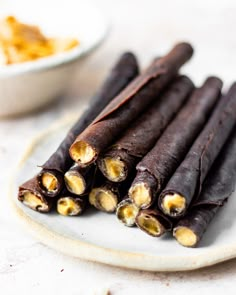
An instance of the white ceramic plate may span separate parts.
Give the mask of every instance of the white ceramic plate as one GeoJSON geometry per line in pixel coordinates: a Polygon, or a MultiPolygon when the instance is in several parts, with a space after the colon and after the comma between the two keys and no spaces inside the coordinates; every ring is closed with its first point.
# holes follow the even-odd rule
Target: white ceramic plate
{"type": "Polygon", "coordinates": [[[63,217],[55,213],[49,214],[41,214],[33,211],[27,208],[17,201],[17,188],[19,184],[32,177],[37,171],[36,164],[42,164],[55,149],[72,123],[72,119],[59,124],[38,137],[33,141],[18,169],[14,181],[11,186],[11,200],[14,208],[20,218],[36,238],[37,238],[47,245],[68,255],[85,259],[104,263],[112,265],[136,269],[152,271],[177,271],[195,269],[211,265],[236,257],[236,221],[235,217],[236,207],[236,194],[233,195],[230,200],[214,219],[202,241],[199,248],[193,249],[184,248],[177,243],[171,236],[167,236],[160,238],[154,238],[147,235],[136,228],[128,228],[119,223],[115,216],[100,212],[90,210],[82,216],[76,217],[63,217]]]}

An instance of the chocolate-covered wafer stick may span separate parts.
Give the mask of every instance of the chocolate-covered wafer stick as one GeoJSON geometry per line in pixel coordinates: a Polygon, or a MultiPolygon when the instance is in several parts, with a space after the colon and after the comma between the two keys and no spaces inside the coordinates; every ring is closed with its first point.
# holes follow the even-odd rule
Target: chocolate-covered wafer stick
{"type": "Polygon", "coordinates": [[[120,202],[117,206],[116,213],[116,215],[119,221],[123,223],[125,225],[129,227],[135,226],[136,225],[135,220],[139,212],[139,208],[133,203],[132,203],[131,199],[127,198],[126,198],[120,202]]]}
{"type": "Polygon", "coordinates": [[[121,183],[113,183],[109,181],[105,180],[102,184],[98,185],[95,185],[89,194],[89,200],[90,204],[94,206],[95,208],[104,212],[111,213],[115,212],[118,204],[124,197],[127,193],[129,187],[131,183],[131,182],[130,178],[128,181],[128,178],[125,182],[121,183]]]}
{"type": "Polygon", "coordinates": [[[212,77],[206,80],[202,87],[194,91],[187,103],[185,105],[170,124],[152,149],[139,163],[136,168],[137,174],[129,191],[129,196],[138,207],[143,208],[149,208],[155,200],[157,195],[162,189],[183,159],[197,136],[201,130],[208,118],[220,95],[222,83],[218,78],[212,77]]]}
{"type": "Polygon", "coordinates": [[[60,195],[60,196],[57,201],[57,211],[60,215],[69,216],[77,216],[82,214],[85,210],[87,206],[88,202],[88,196],[80,197],[77,196],[72,194],[66,190],[64,190],[60,195]]]}
{"type": "Polygon", "coordinates": [[[173,231],[173,235],[181,245],[188,247],[195,247],[200,241],[208,226],[220,207],[222,207],[233,192],[235,188],[236,176],[236,130],[234,127],[234,130],[227,141],[208,174],[206,180],[203,185],[202,191],[198,199],[194,203],[188,214],[178,222],[173,231]]]}
{"type": "Polygon", "coordinates": [[[91,187],[94,180],[95,172],[95,165],[91,165],[86,167],[81,167],[77,164],[75,163],[65,174],[64,176],[65,184],[68,190],[72,193],[76,195],[82,195],[87,194],[91,187]]]}
{"type": "Polygon", "coordinates": [[[172,217],[179,217],[185,215],[185,214],[193,199],[198,197],[204,180],[213,163],[233,128],[236,122],[236,82],[230,89],[227,95],[221,99],[208,122],[196,140],[183,161],[172,176],[159,198],[159,208],[166,214],[172,217]]]}
{"type": "Polygon", "coordinates": [[[179,69],[192,55],[193,51],[192,47],[186,43],[182,43],[177,45],[165,56],[154,61],[143,74],[139,76],[131,83],[117,96],[116,96],[100,115],[95,119],[93,123],[88,126],[77,138],[70,148],[70,154],[73,160],[82,165],[87,165],[95,161],[100,153],[112,143],[123,130],[147,108],[150,103],[159,98],[160,93],[169,82],[176,76],[179,69]]]}
{"type": "Polygon", "coordinates": [[[98,159],[98,166],[105,177],[111,181],[116,182],[124,181],[134,168],[140,158],[144,156],[152,147],[170,121],[176,114],[192,90],[193,88],[193,84],[190,79],[185,76],[180,76],[175,80],[161,96],[160,100],[151,105],[143,115],[128,128],[106,153],[101,155],[98,159]]]}
{"type": "Polygon", "coordinates": [[[18,192],[18,200],[31,209],[42,213],[46,213],[50,211],[52,207],[53,203],[53,199],[44,196],[37,188],[37,180],[36,176],[35,176],[20,186],[18,192]]]}
{"type": "Polygon", "coordinates": [[[169,218],[164,215],[160,210],[156,209],[144,209],[140,210],[136,218],[136,225],[143,231],[149,235],[150,235],[154,237],[159,237],[161,236],[172,229],[172,223],[169,218]]]}
{"type": "Polygon", "coordinates": [[[38,183],[42,193],[48,196],[53,197],[59,194],[62,189],[64,182],[64,173],[69,169],[73,162],[69,155],[69,148],[78,135],[87,127],[104,108],[124,87],[128,85],[131,80],[138,74],[138,65],[135,56],[131,53],[126,53],[122,55],[97,93],[91,100],[90,106],[78,120],[70,130],[55,152],[50,157],[44,165],[42,165],[42,170],[38,175],[38,183]]]}

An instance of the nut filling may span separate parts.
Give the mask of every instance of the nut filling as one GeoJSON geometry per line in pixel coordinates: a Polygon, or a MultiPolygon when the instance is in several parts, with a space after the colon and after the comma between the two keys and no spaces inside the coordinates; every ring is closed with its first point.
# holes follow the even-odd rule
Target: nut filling
{"type": "Polygon", "coordinates": [[[88,164],[93,161],[96,156],[96,153],[92,147],[87,143],[83,141],[79,141],[75,143],[71,146],[71,148],[70,153],[73,160],[82,164],[88,164]]]}
{"type": "Polygon", "coordinates": [[[140,208],[147,206],[151,203],[151,199],[150,190],[147,188],[146,187],[144,183],[138,183],[132,186],[131,187],[129,191],[129,196],[137,207],[140,208]]]}
{"type": "Polygon", "coordinates": [[[93,188],[89,194],[89,203],[93,206],[95,207],[96,201],[96,190],[94,187],[94,190],[93,188]]]}
{"type": "Polygon", "coordinates": [[[57,203],[57,210],[59,214],[66,216],[72,216],[79,215],[82,211],[82,209],[79,203],[74,199],[70,197],[62,197],[64,198],[60,198],[57,203]]]}
{"type": "Polygon", "coordinates": [[[162,201],[161,206],[165,214],[172,216],[177,216],[182,213],[185,209],[186,205],[186,201],[184,197],[178,194],[174,193],[173,195],[169,194],[165,195],[162,201]]]}
{"type": "Polygon", "coordinates": [[[110,180],[115,182],[120,181],[124,178],[125,174],[125,163],[118,158],[116,158],[107,157],[103,159],[104,173],[105,173],[107,178],[110,180]]]}
{"type": "Polygon", "coordinates": [[[127,226],[131,226],[135,225],[135,221],[137,214],[138,216],[139,209],[134,204],[130,203],[124,203],[124,204],[119,206],[117,209],[117,218],[123,223],[127,226]]]}
{"type": "Polygon", "coordinates": [[[21,197],[23,203],[27,206],[33,209],[33,210],[40,211],[47,211],[48,209],[48,205],[38,196],[30,192],[26,191],[26,193],[25,191],[21,197]]]}
{"type": "Polygon", "coordinates": [[[182,226],[178,226],[180,227],[175,228],[173,234],[177,241],[182,245],[188,247],[192,247],[196,245],[197,243],[197,237],[195,233],[190,229],[186,227],[182,226]]]}
{"type": "Polygon", "coordinates": [[[81,176],[67,172],[65,175],[65,182],[67,187],[69,191],[77,195],[80,195],[84,193],[86,188],[85,185],[84,181],[81,176]]]}
{"type": "Polygon", "coordinates": [[[58,181],[56,177],[52,174],[48,172],[46,172],[42,174],[41,181],[44,188],[49,192],[53,192],[57,190],[58,186],[58,181]]]}
{"type": "Polygon", "coordinates": [[[152,216],[147,214],[143,214],[141,213],[137,218],[137,225],[143,230],[153,236],[159,236],[161,235],[163,231],[163,227],[156,218],[152,217],[152,216]]]}
{"type": "Polygon", "coordinates": [[[89,201],[93,206],[99,210],[101,210],[107,212],[114,212],[116,209],[118,202],[117,196],[112,192],[108,190],[104,190],[101,188],[95,188],[90,192],[89,197],[89,201]]]}

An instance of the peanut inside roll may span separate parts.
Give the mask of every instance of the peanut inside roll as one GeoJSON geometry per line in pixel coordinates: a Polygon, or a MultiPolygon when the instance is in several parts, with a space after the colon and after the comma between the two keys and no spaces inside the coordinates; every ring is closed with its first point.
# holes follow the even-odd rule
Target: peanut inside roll
{"type": "Polygon", "coordinates": [[[144,205],[151,203],[151,196],[150,189],[147,187],[146,187],[144,183],[137,183],[132,186],[129,191],[129,195],[132,200],[135,204],[136,206],[140,208],[141,207],[144,205]]]}
{"type": "Polygon", "coordinates": [[[111,181],[115,182],[119,182],[125,179],[127,175],[127,170],[128,170],[124,162],[118,157],[105,157],[99,160],[99,167],[100,169],[103,173],[105,177],[111,181]]]}
{"type": "Polygon", "coordinates": [[[53,192],[57,190],[58,186],[58,181],[56,177],[51,173],[47,172],[43,173],[42,172],[41,181],[41,182],[44,188],[49,192],[53,192]]]}
{"type": "Polygon", "coordinates": [[[18,197],[21,202],[28,207],[36,211],[43,212],[48,212],[50,209],[50,207],[45,198],[42,196],[27,190],[22,190],[20,193],[19,197],[18,197]]]}
{"type": "Polygon", "coordinates": [[[42,169],[40,173],[37,176],[37,185],[36,185],[41,194],[48,197],[54,197],[58,195],[61,191],[63,188],[64,182],[63,175],[62,173],[57,171],[58,170],[52,170],[42,169]]]}
{"type": "Polygon", "coordinates": [[[64,177],[66,186],[69,191],[77,195],[80,195],[84,193],[86,189],[85,181],[82,175],[68,171],[69,172],[66,172],[64,177]]]}
{"type": "Polygon", "coordinates": [[[152,204],[156,194],[156,190],[157,182],[155,178],[146,171],[141,172],[143,173],[137,173],[137,174],[129,190],[129,196],[130,198],[137,207],[140,208],[144,209],[149,208],[152,204]]]}
{"type": "Polygon", "coordinates": [[[138,214],[139,210],[139,209],[135,204],[134,205],[130,199],[125,199],[118,204],[116,212],[116,215],[119,221],[120,221],[125,225],[129,227],[134,226],[135,224],[135,219],[138,214]]]}
{"type": "Polygon", "coordinates": [[[149,214],[145,212],[140,211],[140,212],[136,218],[136,223],[140,229],[141,229],[147,233],[152,236],[157,237],[161,236],[166,230],[165,229],[158,219],[156,217],[149,214]]]}
{"type": "Polygon", "coordinates": [[[70,151],[71,156],[74,161],[83,165],[87,165],[91,163],[97,156],[97,154],[93,147],[88,143],[84,141],[80,140],[78,141],[77,141],[71,146],[70,151]]]}
{"type": "Polygon", "coordinates": [[[187,227],[181,226],[179,226],[175,228],[173,232],[173,235],[180,244],[186,247],[192,247],[196,245],[198,240],[198,238],[194,231],[187,227]]]}
{"type": "Polygon", "coordinates": [[[161,207],[164,213],[172,216],[179,215],[183,212],[185,211],[186,205],[186,201],[184,197],[177,193],[173,193],[175,194],[166,194],[163,198],[161,203],[161,207]]]}
{"type": "Polygon", "coordinates": [[[118,197],[113,191],[108,189],[105,187],[100,187],[96,188],[93,188],[90,193],[89,196],[89,201],[91,205],[92,205],[99,210],[109,213],[111,213],[115,211],[118,203],[118,197]]]}
{"type": "Polygon", "coordinates": [[[61,197],[57,202],[57,212],[62,215],[67,216],[75,216],[81,214],[84,208],[84,205],[83,200],[79,199],[80,198],[65,197],[61,197]]]}

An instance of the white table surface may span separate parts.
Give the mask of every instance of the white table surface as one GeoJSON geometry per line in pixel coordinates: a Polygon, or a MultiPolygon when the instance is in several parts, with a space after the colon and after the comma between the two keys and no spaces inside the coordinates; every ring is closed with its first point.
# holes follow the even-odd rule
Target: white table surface
{"type": "Polygon", "coordinates": [[[66,96],[60,98],[52,105],[33,114],[16,118],[11,118],[0,121],[0,197],[0,294],[71,294],[105,294],[108,289],[112,295],[137,294],[180,294],[191,291],[191,295],[209,292],[235,294],[236,260],[201,270],[181,273],[149,273],[141,271],[126,270],[67,257],[43,245],[29,235],[25,229],[20,226],[18,221],[11,209],[7,197],[9,180],[18,161],[29,142],[37,133],[46,129],[49,125],[86,102],[102,80],[107,70],[120,53],[126,49],[133,50],[138,54],[140,61],[144,67],[153,56],[163,54],[171,45],[179,40],[188,40],[192,42],[197,51],[194,60],[185,68],[185,72],[190,74],[197,85],[209,74],[219,75],[224,79],[226,89],[235,77],[236,56],[235,17],[236,2],[232,0],[218,1],[197,1],[125,0],[116,1],[100,0],[95,2],[110,19],[112,27],[109,37],[103,45],[80,65],[76,74],[73,79],[66,96]]]}

